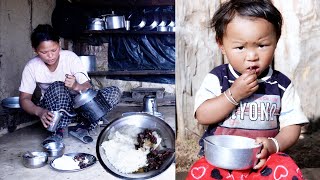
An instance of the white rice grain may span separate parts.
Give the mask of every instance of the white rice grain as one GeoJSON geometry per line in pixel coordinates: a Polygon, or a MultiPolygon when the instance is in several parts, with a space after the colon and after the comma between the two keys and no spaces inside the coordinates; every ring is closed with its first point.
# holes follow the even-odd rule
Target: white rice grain
{"type": "Polygon", "coordinates": [[[119,172],[126,173],[131,173],[136,171],[140,168],[147,166],[147,155],[149,152],[149,150],[140,149],[136,150],[135,147],[135,143],[137,143],[137,134],[141,132],[141,129],[134,126],[127,125],[120,129],[116,131],[114,129],[109,131],[111,132],[108,137],[109,140],[102,143],[101,145],[105,152],[106,156],[108,160],[119,172]]]}

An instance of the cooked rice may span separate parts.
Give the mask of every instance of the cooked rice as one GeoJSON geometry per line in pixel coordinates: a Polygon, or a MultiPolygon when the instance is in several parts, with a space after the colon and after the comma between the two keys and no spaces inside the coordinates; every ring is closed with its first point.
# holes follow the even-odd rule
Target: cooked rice
{"type": "Polygon", "coordinates": [[[138,169],[148,165],[147,162],[147,155],[150,151],[148,150],[151,148],[139,148],[137,151],[135,148],[135,144],[137,144],[137,137],[138,133],[142,132],[142,129],[136,127],[131,125],[127,125],[117,130],[111,128],[108,138],[110,140],[104,141],[101,145],[105,152],[106,156],[108,160],[119,172],[126,173],[131,173],[139,170],[138,169]]]}

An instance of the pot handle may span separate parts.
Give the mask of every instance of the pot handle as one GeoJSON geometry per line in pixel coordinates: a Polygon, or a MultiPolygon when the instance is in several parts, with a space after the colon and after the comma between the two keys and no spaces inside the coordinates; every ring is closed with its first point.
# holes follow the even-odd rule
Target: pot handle
{"type": "Polygon", "coordinates": [[[70,117],[74,117],[78,114],[72,114],[63,109],[60,109],[59,112],[63,112],[69,116],[70,117]]]}
{"type": "MultiPolygon", "coordinates": [[[[91,80],[85,73],[81,72],[77,72],[71,75],[74,75],[80,73],[84,75],[88,80],[92,87],[94,87],[94,86],[91,80]]],[[[66,74],[66,78],[67,76],[69,74],[66,74]]]]}

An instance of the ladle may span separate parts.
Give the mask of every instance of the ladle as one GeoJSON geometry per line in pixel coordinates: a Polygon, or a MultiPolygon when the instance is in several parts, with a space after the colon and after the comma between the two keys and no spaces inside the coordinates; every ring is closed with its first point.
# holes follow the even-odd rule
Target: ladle
{"type": "Polygon", "coordinates": [[[187,128],[184,128],[189,131],[193,134],[200,138],[201,139],[202,139],[210,144],[215,145],[215,144],[210,141],[209,141],[204,138],[201,137],[203,136],[201,136],[195,132],[187,128]]]}

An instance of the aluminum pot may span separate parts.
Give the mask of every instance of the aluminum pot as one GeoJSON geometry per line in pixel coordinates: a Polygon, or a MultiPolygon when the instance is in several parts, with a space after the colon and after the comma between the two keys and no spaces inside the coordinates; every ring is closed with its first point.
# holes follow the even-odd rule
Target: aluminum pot
{"type": "Polygon", "coordinates": [[[74,109],[85,118],[89,120],[92,124],[96,124],[99,120],[101,118],[106,114],[108,113],[111,108],[110,106],[104,97],[99,91],[92,89],[88,89],[84,92],[80,91],[80,94],[75,97],[74,102],[74,109]]]}
{"type": "Polygon", "coordinates": [[[45,152],[47,152],[49,157],[54,157],[52,158],[60,157],[64,154],[65,148],[65,146],[63,142],[51,142],[43,145],[43,150],[44,148],[45,152]]]}
{"type": "MultiPolygon", "coordinates": [[[[156,130],[157,132],[163,140],[161,143],[163,147],[169,148],[173,150],[175,149],[175,135],[173,129],[164,121],[157,117],[144,113],[137,113],[118,118],[114,120],[110,123],[103,129],[99,135],[96,146],[96,151],[97,157],[100,163],[107,172],[121,179],[146,179],[157,176],[163,172],[171,166],[175,159],[175,155],[173,152],[163,163],[159,169],[148,171],[150,172],[138,173],[122,173],[117,170],[108,160],[106,156],[103,148],[101,145],[104,141],[108,140],[108,137],[112,131],[116,130],[122,127],[128,125],[132,125],[144,129],[148,128],[149,129],[156,130]]],[[[125,158],[130,158],[129,156],[125,158]]]]}
{"type": "Polygon", "coordinates": [[[106,20],[106,29],[116,29],[125,28],[125,18],[124,16],[110,15],[112,16],[107,16],[105,22],[106,20]]]}
{"type": "Polygon", "coordinates": [[[83,56],[79,56],[80,59],[82,63],[85,67],[85,70],[88,72],[95,71],[96,69],[96,56],[94,55],[85,55],[83,56]]]}
{"type": "Polygon", "coordinates": [[[38,168],[42,167],[46,165],[48,160],[48,154],[45,152],[27,152],[22,155],[22,162],[25,167],[35,169],[33,168],[38,168]]]}
{"type": "Polygon", "coordinates": [[[88,29],[91,30],[105,30],[105,24],[104,19],[100,18],[90,18],[89,20],[88,29]]]}
{"type": "Polygon", "coordinates": [[[243,170],[253,168],[257,163],[259,159],[255,157],[261,150],[262,144],[256,144],[254,139],[249,138],[240,136],[228,135],[213,135],[205,138],[204,140],[204,144],[205,158],[211,165],[225,169],[232,170],[243,170]]]}

